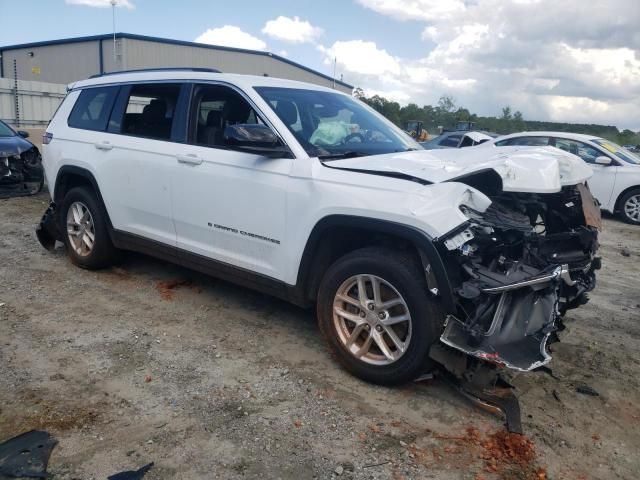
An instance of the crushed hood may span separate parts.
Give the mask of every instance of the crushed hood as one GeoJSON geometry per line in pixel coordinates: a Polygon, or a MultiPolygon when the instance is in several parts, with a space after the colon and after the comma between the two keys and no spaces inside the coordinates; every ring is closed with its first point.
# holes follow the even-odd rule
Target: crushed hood
{"type": "Polygon", "coordinates": [[[489,144],[459,149],[423,150],[404,152],[331,161],[329,165],[333,168],[405,175],[432,183],[453,181],[474,173],[490,169],[495,171],[502,179],[503,191],[541,193],[551,193],[560,191],[562,186],[579,184],[590,178],[593,173],[590,167],[578,157],[553,147],[494,147],[489,144]]]}

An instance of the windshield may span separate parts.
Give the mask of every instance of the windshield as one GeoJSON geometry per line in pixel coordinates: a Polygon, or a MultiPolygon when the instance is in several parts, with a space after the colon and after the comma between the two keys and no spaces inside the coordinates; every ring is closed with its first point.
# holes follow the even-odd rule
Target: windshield
{"type": "Polygon", "coordinates": [[[263,87],[254,88],[270,106],[299,142],[309,156],[348,156],[371,155],[421,149],[420,145],[381,116],[357,100],[347,96],[331,92],[288,88],[263,87]]]}
{"type": "Polygon", "coordinates": [[[4,122],[0,121],[0,137],[11,137],[16,135],[14,131],[7,125],[4,122]]]}
{"type": "Polygon", "coordinates": [[[592,142],[598,145],[622,160],[628,163],[633,164],[640,164],[640,157],[626,149],[612,142],[602,139],[593,139],[592,142]]]}

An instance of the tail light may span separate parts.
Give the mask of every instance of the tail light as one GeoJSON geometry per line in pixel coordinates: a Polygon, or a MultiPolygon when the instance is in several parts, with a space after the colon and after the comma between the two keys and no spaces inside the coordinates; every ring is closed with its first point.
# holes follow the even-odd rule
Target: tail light
{"type": "Polygon", "coordinates": [[[43,134],[42,141],[43,145],[47,145],[48,144],[52,141],[53,137],[53,134],[50,132],[46,132],[43,134]]]}

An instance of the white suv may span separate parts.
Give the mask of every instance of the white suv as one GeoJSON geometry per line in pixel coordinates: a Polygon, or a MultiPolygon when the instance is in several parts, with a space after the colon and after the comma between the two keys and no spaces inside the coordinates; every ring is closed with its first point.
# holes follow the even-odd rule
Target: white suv
{"type": "Polygon", "coordinates": [[[554,339],[565,311],[586,302],[585,294],[595,286],[598,210],[585,184],[592,171],[579,158],[556,149],[472,149],[425,151],[398,128],[358,100],[331,89],[281,79],[216,73],[201,68],[112,73],[73,84],[44,135],[44,166],[53,201],[37,230],[41,242],[50,249],[57,239],[64,243],[73,264],[92,269],[110,266],[120,248],[142,252],[278,296],[302,306],[316,306],[321,331],[338,359],[351,373],[370,381],[386,384],[405,382],[439,363],[459,378],[479,369],[494,371],[498,365],[529,371],[549,362],[547,342],[554,339]]]}
{"type": "Polygon", "coordinates": [[[640,225],[640,156],[608,140],[590,135],[561,132],[541,132],[524,132],[507,135],[499,138],[491,142],[496,146],[553,146],[576,155],[590,165],[594,172],[593,176],[589,181],[589,186],[593,194],[600,203],[603,210],[613,213],[618,213],[622,220],[631,224],[640,225]]]}

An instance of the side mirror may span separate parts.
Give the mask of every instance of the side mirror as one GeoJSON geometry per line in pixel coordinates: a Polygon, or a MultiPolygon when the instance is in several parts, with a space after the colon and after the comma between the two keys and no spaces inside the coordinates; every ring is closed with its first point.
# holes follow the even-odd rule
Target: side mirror
{"type": "Polygon", "coordinates": [[[28,138],[29,136],[29,132],[22,130],[18,130],[17,133],[20,137],[24,138],[28,138]]]}
{"type": "Polygon", "coordinates": [[[227,146],[250,153],[272,157],[281,157],[289,154],[289,150],[282,144],[277,136],[268,126],[261,124],[237,124],[227,126],[224,131],[224,139],[227,146]]]}
{"type": "Polygon", "coordinates": [[[595,159],[595,163],[598,164],[605,166],[611,165],[612,163],[612,159],[606,156],[599,156],[595,159]]]}

